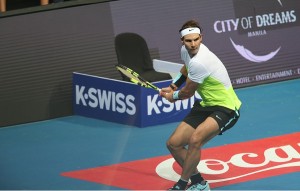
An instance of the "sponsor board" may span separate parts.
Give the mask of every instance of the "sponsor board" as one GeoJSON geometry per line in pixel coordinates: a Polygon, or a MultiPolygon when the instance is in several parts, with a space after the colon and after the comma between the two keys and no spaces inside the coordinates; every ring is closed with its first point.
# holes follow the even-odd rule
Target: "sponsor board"
{"type": "Polygon", "coordinates": [[[236,69],[231,70],[230,68],[229,72],[232,77],[232,83],[234,87],[242,87],[252,85],[297,78],[299,78],[299,68],[297,60],[298,55],[293,53],[295,53],[294,40],[288,41],[284,38],[279,37],[281,34],[288,35],[290,31],[295,31],[299,30],[300,23],[299,16],[299,1],[289,0],[256,0],[248,1],[232,0],[232,10],[233,15],[224,17],[220,16],[211,23],[215,37],[221,37],[225,44],[229,46],[234,53],[237,59],[223,58],[224,62],[232,67],[235,65],[236,69]],[[243,65],[243,71],[238,73],[240,65],[243,65]]]}
{"type": "MultiPolygon", "coordinates": [[[[213,188],[255,180],[300,171],[300,140],[299,142],[300,133],[294,133],[285,135],[245,142],[221,146],[202,150],[202,159],[197,167],[203,176],[210,184],[211,188],[213,188]]],[[[67,172],[60,175],[68,177],[126,189],[135,190],[165,190],[173,185],[179,179],[181,169],[174,160],[171,155],[166,155],[140,160],[105,166],[67,172]]],[[[266,188],[271,189],[270,185],[266,185],[266,188]]],[[[259,189],[252,187],[248,189],[259,189]]]]}
{"type": "Polygon", "coordinates": [[[233,85],[239,85],[241,84],[254,82],[267,81],[278,79],[288,79],[289,77],[298,76],[300,75],[300,68],[292,68],[294,69],[281,70],[283,71],[270,72],[248,76],[243,77],[234,79],[231,81],[233,85]]]}
{"type": "MultiPolygon", "coordinates": [[[[155,125],[179,121],[184,117],[193,105],[196,99],[200,99],[200,96],[196,95],[186,100],[180,100],[174,103],[170,103],[165,99],[158,95],[158,92],[151,89],[144,88],[134,84],[117,80],[110,79],[79,73],[73,73],[73,110],[75,115],[80,115],[99,119],[114,122],[141,127],[146,127],[151,125],[155,125]]],[[[166,87],[172,82],[170,80],[154,83],[157,87],[166,87]]]]}
{"type": "MultiPolygon", "coordinates": [[[[213,25],[216,34],[228,33],[236,31],[241,35],[246,34],[247,38],[252,40],[255,38],[262,36],[267,36],[269,31],[283,28],[299,26],[299,17],[297,21],[298,12],[295,8],[296,3],[289,1],[273,1],[267,0],[263,2],[259,0],[254,0],[247,3],[236,0],[234,0],[233,3],[235,15],[235,18],[233,18],[222,20],[216,20],[213,25]]],[[[244,58],[249,61],[258,63],[263,62],[270,60],[280,51],[281,47],[280,45],[269,52],[263,55],[258,55],[254,54],[252,50],[247,49],[245,45],[240,45],[235,42],[231,36],[229,39],[232,45],[237,52],[244,58]]]]}

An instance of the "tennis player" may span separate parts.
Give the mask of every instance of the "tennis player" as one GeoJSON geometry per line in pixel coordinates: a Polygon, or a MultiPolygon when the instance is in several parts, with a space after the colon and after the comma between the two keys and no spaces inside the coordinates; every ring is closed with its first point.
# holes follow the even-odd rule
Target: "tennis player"
{"type": "Polygon", "coordinates": [[[182,168],[182,173],[179,181],[169,190],[210,190],[209,184],[201,175],[197,168],[201,158],[201,149],[203,145],[216,136],[223,133],[234,125],[238,120],[240,115],[239,111],[241,103],[233,88],[227,71],[224,65],[217,56],[206,47],[202,42],[203,37],[202,30],[197,21],[191,20],[183,24],[180,30],[181,40],[183,45],[181,49],[181,58],[185,64],[181,69],[178,75],[168,87],[162,88],[160,95],[167,99],[169,102],[173,102],[189,98],[194,95],[195,91],[198,92],[202,99],[201,101],[196,101],[190,112],[179,125],[167,141],[167,147],[176,161],[182,168]],[[189,180],[192,182],[188,185],[189,180]],[[180,87],[185,83],[181,89],[180,87]]]}

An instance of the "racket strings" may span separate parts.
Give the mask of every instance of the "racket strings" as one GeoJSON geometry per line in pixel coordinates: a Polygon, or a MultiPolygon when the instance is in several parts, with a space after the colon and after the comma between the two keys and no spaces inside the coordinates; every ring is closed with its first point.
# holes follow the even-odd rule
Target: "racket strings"
{"type": "Polygon", "coordinates": [[[129,69],[117,68],[126,76],[134,83],[139,83],[141,85],[145,86],[148,84],[140,77],[138,76],[140,75],[135,72],[129,69]]]}
{"type": "Polygon", "coordinates": [[[129,68],[126,67],[122,65],[117,65],[116,68],[124,75],[130,79],[130,81],[134,83],[135,84],[142,86],[142,87],[151,88],[159,91],[159,88],[149,82],[145,80],[141,77],[140,77],[138,73],[135,72],[129,68]]]}

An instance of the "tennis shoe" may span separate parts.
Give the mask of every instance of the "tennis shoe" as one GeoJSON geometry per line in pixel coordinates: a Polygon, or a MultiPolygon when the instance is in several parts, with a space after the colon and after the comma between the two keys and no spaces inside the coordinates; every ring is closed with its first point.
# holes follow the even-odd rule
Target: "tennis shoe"
{"type": "Polygon", "coordinates": [[[181,188],[179,184],[176,183],[173,187],[172,187],[167,190],[185,190],[181,188]]]}
{"type": "Polygon", "coordinates": [[[210,187],[207,181],[203,182],[206,184],[197,183],[192,185],[188,187],[187,191],[210,191],[210,187]]]}

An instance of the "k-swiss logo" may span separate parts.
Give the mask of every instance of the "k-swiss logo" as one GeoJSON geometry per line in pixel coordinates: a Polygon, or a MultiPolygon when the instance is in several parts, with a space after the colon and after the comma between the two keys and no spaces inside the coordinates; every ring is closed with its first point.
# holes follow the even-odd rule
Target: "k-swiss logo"
{"type": "Polygon", "coordinates": [[[171,103],[167,100],[164,98],[163,98],[157,94],[153,95],[148,95],[147,98],[147,115],[159,114],[164,113],[168,113],[176,111],[191,109],[194,104],[195,100],[197,100],[201,99],[201,98],[198,93],[195,93],[195,95],[188,99],[183,100],[179,100],[173,103],[171,103]]]}
{"type": "Polygon", "coordinates": [[[136,112],[136,107],[134,103],[135,97],[132,95],[125,95],[122,93],[98,89],[91,87],[88,88],[84,86],[76,85],[75,86],[75,95],[76,105],[80,105],[86,107],[95,108],[99,109],[104,110],[121,113],[126,113],[130,115],[134,115],[136,112]]]}
{"type": "MultiPolygon", "coordinates": [[[[202,151],[202,159],[198,166],[199,170],[208,181],[212,188],[254,180],[288,173],[300,171],[300,140],[299,142],[300,132],[292,134],[264,139],[206,149],[202,151]]],[[[160,190],[165,189],[171,186],[179,179],[181,170],[172,157],[170,155],[164,156],[112,165],[70,172],[62,173],[62,175],[74,178],[85,180],[132,190],[160,190]]]]}

